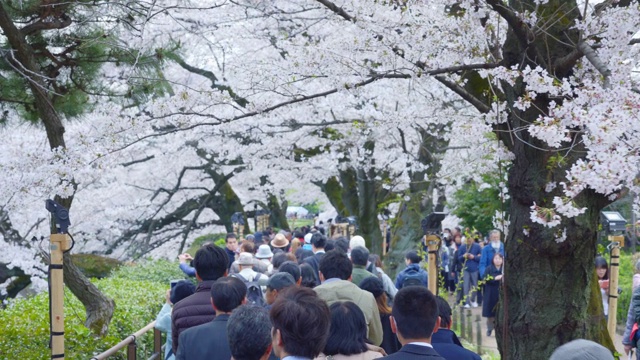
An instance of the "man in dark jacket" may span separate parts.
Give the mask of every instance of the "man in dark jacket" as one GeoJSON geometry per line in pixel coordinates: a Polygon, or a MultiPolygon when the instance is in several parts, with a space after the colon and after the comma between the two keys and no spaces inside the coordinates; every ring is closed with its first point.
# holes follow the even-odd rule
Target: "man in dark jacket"
{"type": "Polygon", "coordinates": [[[403,346],[399,351],[394,354],[385,357],[386,359],[399,360],[446,360],[438,354],[431,344],[432,334],[439,328],[440,324],[438,309],[436,298],[426,287],[418,286],[408,286],[398,291],[394,301],[394,305],[392,310],[391,327],[393,332],[397,334],[398,339],[403,346]]]}
{"type": "Polygon", "coordinates": [[[217,246],[211,244],[204,246],[197,251],[194,258],[193,263],[196,270],[196,277],[199,283],[194,294],[182,300],[174,305],[172,312],[172,329],[173,351],[175,354],[178,348],[179,336],[186,329],[212,321],[215,316],[215,312],[211,305],[210,295],[211,287],[216,280],[227,275],[227,271],[229,262],[225,250],[217,246]]]}
{"type": "Polygon", "coordinates": [[[226,245],[225,250],[229,259],[229,263],[228,268],[230,270],[231,266],[235,260],[236,251],[238,248],[238,244],[236,235],[233,233],[228,233],[226,236],[226,245]]]}
{"type": "Polygon", "coordinates": [[[211,285],[211,303],[216,315],[211,322],[190,328],[182,332],[179,337],[179,344],[176,356],[176,360],[227,360],[231,358],[231,352],[227,336],[227,322],[232,311],[241,305],[246,302],[247,289],[244,283],[239,279],[232,277],[226,277],[218,280],[211,285]]]}
{"type": "Polygon", "coordinates": [[[440,327],[437,332],[432,335],[431,342],[434,349],[443,357],[447,360],[481,360],[480,356],[473,352],[464,348],[455,333],[451,329],[451,319],[452,311],[447,301],[440,297],[436,297],[440,319],[440,327]]]}
{"type": "Polygon", "coordinates": [[[466,243],[461,246],[458,251],[458,263],[463,264],[462,267],[463,295],[465,303],[464,308],[474,307],[478,307],[478,303],[476,302],[477,294],[477,289],[479,274],[479,263],[481,256],[481,248],[479,244],[475,243],[471,236],[466,239],[466,243]]]}
{"type": "Polygon", "coordinates": [[[325,253],[325,248],[327,241],[326,237],[319,232],[317,232],[312,235],[311,239],[312,251],[314,252],[314,256],[311,256],[304,259],[303,262],[309,264],[314,270],[316,279],[320,284],[319,271],[319,264],[325,253]]]}

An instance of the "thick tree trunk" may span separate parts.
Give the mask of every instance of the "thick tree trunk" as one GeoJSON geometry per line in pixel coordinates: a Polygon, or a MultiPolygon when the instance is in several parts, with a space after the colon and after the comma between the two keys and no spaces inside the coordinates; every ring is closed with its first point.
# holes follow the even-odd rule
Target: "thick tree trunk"
{"type": "Polygon", "coordinates": [[[378,197],[376,193],[376,188],[375,173],[373,169],[366,171],[361,168],[357,170],[358,208],[358,222],[360,235],[364,237],[367,243],[367,247],[372,254],[382,254],[383,239],[378,218],[378,197]]]}
{"type": "MultiPolygon", "coordinates": [[[[65,148],[64,132],[65,130],[61,120],[57,113],[47,92],[48,89],[36,60],[33,49],[27,42],[25,37],[15,25],[0,2],[0,25],[11,47],[15,51],[18,64],[13,64],[18,68],[23,68],[27,70],[23,75],[31,90],[34,97],[34,104],[45,128],[51,149],[65,148]]],[[[64,281],[72,292],[83,304],[87,312],[87,323],[92,330],[101,335],[106,332],[113,313],[113,301],[107,298],[70,263],[66,264],[70,256],[65,255],[64,281]]],[[[65,199],[56,198],[55,199],[68,209],[71,205],[72,197],[65,199]]]]}
{"type": "Polygon", "coordinates": [[[267,200],[267,205],[270,212],[270,225],[277,228],[282,229],[290,229],[286,215],[286,211],[288,204],[286,200],[282,202],[282,206],[280,203],[276,195],[270,193],[267,200]]]}

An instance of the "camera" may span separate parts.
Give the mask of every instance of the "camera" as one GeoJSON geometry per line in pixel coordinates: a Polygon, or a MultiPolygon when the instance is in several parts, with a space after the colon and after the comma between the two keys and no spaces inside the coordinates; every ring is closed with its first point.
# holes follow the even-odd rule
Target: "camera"
{"type": "Polygon", "coordinates": [[[63,234],[68,233],[68,227],[70,226],[69,211],[64,207],[58,203],[51,199],[47,199],[45,203],[46,210],[48,210],[53,216],[55,220],[56,226],[58,233],[63,234]]]}

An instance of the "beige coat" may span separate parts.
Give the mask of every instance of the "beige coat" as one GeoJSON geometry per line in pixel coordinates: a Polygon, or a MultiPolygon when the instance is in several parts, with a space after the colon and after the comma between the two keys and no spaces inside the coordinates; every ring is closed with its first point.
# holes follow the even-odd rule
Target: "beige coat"
{"type": "Polygon", "coordinates": [[[328,356],[321,353],[315,360],[370,360],[380,358],[387,355],[383,349],[379,347],[371,345],[367,345],[369,350],[363,353],[352,355],[343,355],[339,354],[335,355],[330,355],[328,356]]]}
{"type": "Polygon", "coordinates": [[[363,311],[368,328],[367,335],[370,341],[375,345],[379,345],[382,343],[383,333],[380,317],[375,298],[370,292],[360,289],[357,285],[345,280],[338,280],[336,281],[326,282],[314,288],[319,297],[326,301],[329,306],[334,303],[340,301],[352,301],[363,311]]]}

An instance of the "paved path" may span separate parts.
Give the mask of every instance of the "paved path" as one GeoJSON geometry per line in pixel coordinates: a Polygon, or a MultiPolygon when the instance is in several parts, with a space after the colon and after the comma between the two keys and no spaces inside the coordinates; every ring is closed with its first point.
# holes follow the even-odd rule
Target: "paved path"
{"type": "MultiPolygon", "coordinates": [[[[497,342],[494,333],[489,338],[486,334],[486,318],[481,318],[481,325],[482,345],[483,353],[492,352],[498,354],[497,342]]],[[[477,326],[476,321],[477,315],[482,315],[482,307],[471,308],[471,318],[473,326],[473,341],[469,341],[463,336],[461,337],[471,343],[472,343],[470,350],[477,352],[477,331],[476,333],[477,326]]],[[[623,327],[619,326],[614,343],[616,349],[619,353],[624,354],[624,348],[622,344],[622,335],[623,327]]],[[[458,316],[460,310],[456,309],[454,310],[454,317],[458,316]]],[[[623,355],[622,359],[627,359],[623,355]]],[[[467,310],[465,309],[465,315],[467,310]]]]}

